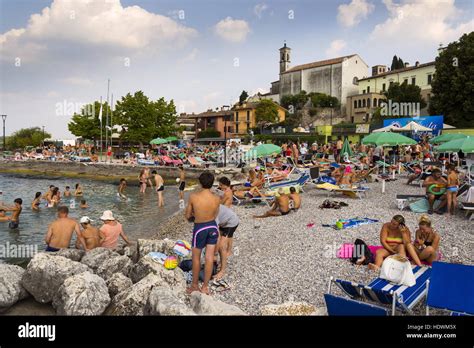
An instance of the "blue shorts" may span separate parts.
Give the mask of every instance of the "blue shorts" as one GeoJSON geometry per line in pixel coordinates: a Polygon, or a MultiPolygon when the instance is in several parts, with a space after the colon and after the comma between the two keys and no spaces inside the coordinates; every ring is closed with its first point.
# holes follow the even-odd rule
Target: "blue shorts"
{"type": "Polygon", "coordinates": [[[15,221],[10,221],[9,224],[9,228],[12,229],[17,229],[19,226],[19,222],[15,221]]]}
{"type": "Polygon", "coordinates": [[[458,187],[456,186],[451,186],[453,187],[448,187],[447,190],[451,192],[456,192],[458,191],[458,187]]]}
{"type": "Polygon", "coordinates": [[[251,187],[251,183],[250,182],[246,182],[245,184],[244,182],[244,187],[251,187]]]}
{"type": "Polygon", "coordinates": [[[52,247],[48,245],[47,246],[45,250],[47,252],[56,252],[60,250],[60,249],[52,247]]]}
{"type": "Polygon", "coordinates": [[[195,223],[193,230],[193,236],[192,247],[195,248],[202,249],[208,245],[213,245],[217,244],[219,233],[217,225],[215,220],[203,223],[195,223]]]}

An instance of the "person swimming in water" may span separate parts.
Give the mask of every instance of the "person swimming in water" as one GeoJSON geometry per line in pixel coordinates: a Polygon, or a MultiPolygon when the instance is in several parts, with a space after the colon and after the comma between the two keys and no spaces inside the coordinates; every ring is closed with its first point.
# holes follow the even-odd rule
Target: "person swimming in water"
{"type": "Polygon", "coordinates": [[[89,208],[89,207],[85,199],[82,199],[80,203],[80,208],[83,209],[89,208]]]}
{"type": "Polygon", "coordinates": [[[146,192],[148,176],[147,173],[146,168],[143,168],[140,172],[139,176],[140,188],[140,193],[144,193],[146,192]]]}
{"type": "Polygon", "coordinates": [[[39,211],[39,208],[41,203],[42,193],[40,192],[36,192],[35,197],[31,204],[31,206],[32,210],[37,211],[39,211]]]}
{"type": "Polygon", "coordinates": [[[164,205],[163,195],[164,187],[164,181],[162,177],[158,174],[156,170],[153,170],[151,173],[153,176],[155,184],[156,190],[158,197],[158,205],[159,207],[163,207],[164,205]]]}
{"type": "Polygon", "coordinates": [[[81,186],[78,182],[75,186],[75,190],[74,195],[77,196],[83,196],[83,191],[81,186]]]}
{"type": "Polygon", "coordinates": [[[0,208],[0,222],[9,222],[11,219],[11,217],[6,215],[6,211],[2,208],[0,208]]]}
{"type": "Polygon", "coordinates": [[[12,213],[9,224],[9,228],[12,229],[17,229],[19,226],[20,220],[19,220],[21,212],[22,212],[22,204],[23,202],[21,198],[16,198],[14,201],[14,206],[9,206],[11,207],[5,206],[0,206],[0,210],[1,209],[6,212],[11,211],[12,213]]]}
{"type": "Polygon", "coordinates": [[[126,179],[122,178],[121,177],[120,182],[118,188],[118,192],[117,194],[119,198],[123,200],[127,200],[128,199],[125,193],[125,190],[127,186],[127,182],[126,179]]]}
{"type": "Polygon", "coordinates": [[[71,195],[72,195],[70,190],[70,186],[66,186],[65,189],[64,193],[63,194],[64,197],[71,197],[71,195]]]}

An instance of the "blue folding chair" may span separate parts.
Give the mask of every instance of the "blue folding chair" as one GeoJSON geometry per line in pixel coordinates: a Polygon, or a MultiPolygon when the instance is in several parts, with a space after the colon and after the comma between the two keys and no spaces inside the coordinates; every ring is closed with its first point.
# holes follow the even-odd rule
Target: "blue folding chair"
{"type": "Polygon", "coordinates": [[[358,301],[337,296],[330,294],[324,294],[327,310],[329,316],[389,316],[389,310],[385,308],[371,304],[358,301]]]}
{"type": "Polygon", "coordinates": [[[426,315],[429,315],[429,311],[430,307],[444,310],[451,311],[451,315],[455,316],[466,315],[474,315],[474,266],[441,262],[433,262],[431,279],[429,280],[426,311],[426,315]]]}
{"type": "Polygon", "coordinates": [[[333,282],[344,292],[353,299],[361,299],[383,305],[390,305],[392,310],[392,315],[395,315],[397,309],[406,312],[411,313],[413,307],[417,305],[427,294],[427,286],[431,273],[431,267],[426,267],[414,266],[413,271],[416,280],[416,284],[410,287],[402,285],[397,285],[381,278],[377,278],[368,285],[359,284],[338,279],[330,278],[329,294],[331,289],[331,283],[333,282]]]}

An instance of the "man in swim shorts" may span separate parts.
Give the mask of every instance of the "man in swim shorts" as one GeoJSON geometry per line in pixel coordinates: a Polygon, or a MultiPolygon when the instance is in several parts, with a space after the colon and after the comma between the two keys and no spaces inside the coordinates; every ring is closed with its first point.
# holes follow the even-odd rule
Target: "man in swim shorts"
{"type": "Polygon", "coordinates": [[[442,190],[446,191],[447,181],[442,176],[441,170],[437,168],[434,168],[431,175],[424,180],[423,185],[426,189],[426,196],[428,200],[429,204],[428,214],[433,214],[433,208],[435,200],[441,200],[441,203],[435,212],[435,213],[439,214],[443,214],[440,210],[447,204],[447,198],[446,193],[434,194],[437,192],[432,189],[433,187],[437,188],[440,193],[442,190]]]}
{"type": "Polygon", "coordinates": [[[163,195],[164,187],[164,181],[162,177],[158,174],[156,170],[153,170],[151,173],[153,176],[155,184],[156,190],[158,197],[158,205],[159,207],[163,207],[164,205],[163,195]]]}
{"type": "Polygon", "coordinates": [[[50,251],[53,252],[58,251],[63,248],[69,248],[73,233],[75,232],[77,236],[80,245],[85,251],[89,250],[86,245],[85,241],[80,232],[80,227],[76,220],[72,219],[68,217],[69,209],[65,206],[60,206],[57,210],[57,214],[58,218],[49,226],[47,234],[45,237],[45,243],[47,244],[46,251],[50,251]]]}
{"type": "Polygon", "coordinates": [[[185,173],[184,169],[182,165],[180,165],[179,168],[179,177],[180,181],[179,188],[179,198],[180,200],[184,200],[184,190],[186,185],[185,180],[185,173]]]}
{"type": "Polygon", "coordinates": [[[285,194],[283,189],[281,187],[278,192],[278,196],[272,206],[271,209],[264,214],[259,216],[255,215],[254,218],[264,218],[274,216],[283,216],[289,214],[290,210],[289,205],[290,201],[289,199],[289,195],[285,194]]]}
{"type": "Polygon", "coordinates": [[[193,279],[191,285],[186,292],[190,294],[195,291],[201,291],[202,293],[209,294],[209,290],[208,285],[212,275],[212,270],[215,250],[219,234],[217,225],[215,220],[218,214],[220,202],[219,197],[213,194],[210,189],[212,188],[214,181],[214,176],[210,171],[205,171],[199,177],[199,182],[203,189],[198,192],[191,194],[185,212],[185,216],[188,221],[194,220],[194,224],[192,242],[192,267],[193,279]],[[200,260],[203,247],[206,248],[204,276],[204,280],[201,290],[198,283],[201,264],[200,260]]]}

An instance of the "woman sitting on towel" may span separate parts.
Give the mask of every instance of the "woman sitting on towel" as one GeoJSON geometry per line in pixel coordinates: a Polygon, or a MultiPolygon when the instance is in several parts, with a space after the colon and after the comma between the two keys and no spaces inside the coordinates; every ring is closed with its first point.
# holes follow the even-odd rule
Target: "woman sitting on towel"
{"type": "Polygon", "coordinates": [[[380,268],[385,258],[394,254],[399,254],[406,257],[406,252],[405,245],[411,244],[411,234],[409,230],[406,226],[404,217],[400,215],[395,215],[390,222],[383,224],[380,234],[380,240],[383,247],[376,251],[375,262],[368,265],[369,269],[378,271],[380,268]]]}
{"type": "Polygon", "coordinates": [[[434,261],[438,260],[438,253],[440,238],[439,234],[432,228],[431,221],[426,215],[422,215],[419,221],[419,227],[416,232],[414,244],[410,243],[406,245],[406,249],[413,261],[416,265],[421,266],[421,261],[425,261],[430,264],[434,261]]]}

